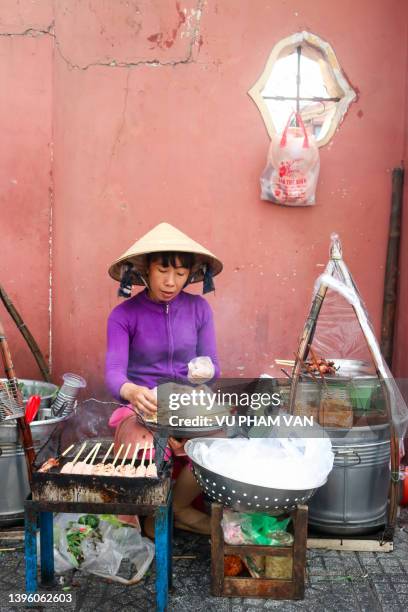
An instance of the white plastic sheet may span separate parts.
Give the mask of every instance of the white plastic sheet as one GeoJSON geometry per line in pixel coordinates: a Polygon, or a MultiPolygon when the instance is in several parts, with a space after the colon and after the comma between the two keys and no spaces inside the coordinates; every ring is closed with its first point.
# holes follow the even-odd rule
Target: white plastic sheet
{"type": "Polygon", "coordinates": [[[195,442],[190,457],[200,465],[218,474],[241,482],[275,489],[302,490],[316,488],[324,484],[333,466],[334,457],[330,439],[325,437],[304,439],[276,438],[228,439],[206,440],[195,442]]]}

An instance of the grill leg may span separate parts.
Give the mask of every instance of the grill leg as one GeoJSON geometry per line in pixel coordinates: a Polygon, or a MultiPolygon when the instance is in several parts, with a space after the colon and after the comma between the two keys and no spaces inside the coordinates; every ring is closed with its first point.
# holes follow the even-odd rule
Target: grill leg
{"type": "Polygon", "coordinates": [[[37,589],[37,553],[36,540],[37,522],[38,514],[34,509],[25,507],[25,585],[27,593],[34,593],[37,589]]]}
{"type": "Polygon", "coordinates": [[[40,512],[40,540],[41,562],[41,583],[45,586],[52,585],[54,582],[54,562],[53,539],[53,512],[40,512]]]}
{"type": "Polygon", "coordinates": [[[168,585],[170,589],[172,588],[173,578],[173,518],[173,514],[172,501],[170,498],[168,508],[168,545],[167,549],[168,553],[168,585]]]}
{"type": "Polygon", "coordinates": [[[164,612],[167,610],[168,600],[169,574],[169,519],[170,503],[165,506],[161,506],[156,510],[155,523],[156,568],[156,608],[157,612],[164,612]]]}

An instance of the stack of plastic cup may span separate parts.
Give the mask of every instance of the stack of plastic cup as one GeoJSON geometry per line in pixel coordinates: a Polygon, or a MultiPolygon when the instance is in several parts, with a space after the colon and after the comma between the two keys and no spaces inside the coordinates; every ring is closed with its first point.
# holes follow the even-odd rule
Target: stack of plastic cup
{"type": "Polygon", "coordinates": [[[75,407],[76,399],[81,388],[86,388],[86,383],[85,379],[78,375],[73,373],[66,373],[62,376],[64,382],[59,391],[51,407],[53,415],[61,417],[70,415],[74,411],[75,407]]]}

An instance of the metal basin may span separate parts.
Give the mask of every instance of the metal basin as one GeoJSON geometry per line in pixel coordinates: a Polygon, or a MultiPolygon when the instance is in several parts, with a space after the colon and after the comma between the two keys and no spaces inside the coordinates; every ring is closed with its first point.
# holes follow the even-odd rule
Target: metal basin
{"type": "MultiPolygon", "coordinates": [[[[19,379],[19,383],[23,383],[23,396],[24,404],[26,404],[30,396],[34,395],[38,395],[41,397],[40,410],[50,408],[53,400],[59,388],[58,386],[52,383],[29,379],[19,379]]],[[[0,382],[5,382],[8,380],[1,377],[0,382]]]]}
{"type": "MultiPolygon", "coordinates": [[[[27,476],[24,450],[20,443],[17,427],[14,423],[10,422],[0,423],[0,526],[16,525],[23,523],[23,503],[30,491],[27,476]]],[[[64,421],[68,420],[69,416],[61,418],[54,418],[43,421],[35,421],[31,423],[31,428],[34,448],[37,452],[51,434],[55,426],[64,421]]]]}
{"type": "MultiPolygon", "coordinates": [[[[196,462],[192,456],[192,451],[197,440],[189,440],[185,446],[186,453],[192,461],[194,474],[204,493],[213,500],[242,512],[266,512],[272,515],[278,515],[288,512],[293,509],[299,504],[306,503],[317,489],[297,490],[290,490],[274,489],[257,485],[253,485],[225,477],[205,468],[196,462]]],[[[200,442],[208,440],[201,438],[200,442]]]]}

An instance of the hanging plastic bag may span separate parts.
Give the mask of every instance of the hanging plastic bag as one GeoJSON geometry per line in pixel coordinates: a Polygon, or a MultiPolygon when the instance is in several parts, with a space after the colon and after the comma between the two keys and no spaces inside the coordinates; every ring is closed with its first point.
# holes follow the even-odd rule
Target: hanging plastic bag
{"type": "Polygon", "coordinates": [[[300,113],[292,112],[282,134],[273,134],[268,153],[267,165],[261,177],[261,199],[288,206],[307,206],[315,204],[315,193],[320,168],[319,151],[314,136],[308,133],[301,117],[300,113]],[[290,127],[290,123],[293,116],[297,119],[298,127],[290,127]]]}
{"type": "Polygon", "coordinates": [[[54,516],[54,560],[56,573],[63,573],[71,569],[82,570],[127,585],[135,584],[142,579],[149,567],[154,557],[155,548],[153,543],[148,539],[141,536],[140,531],[123,523],[115,515],[69,514],[62,513],[54,516]],[[128,559],[135,573],[128,579],[119,575],[122,559],[128,559]]]}

